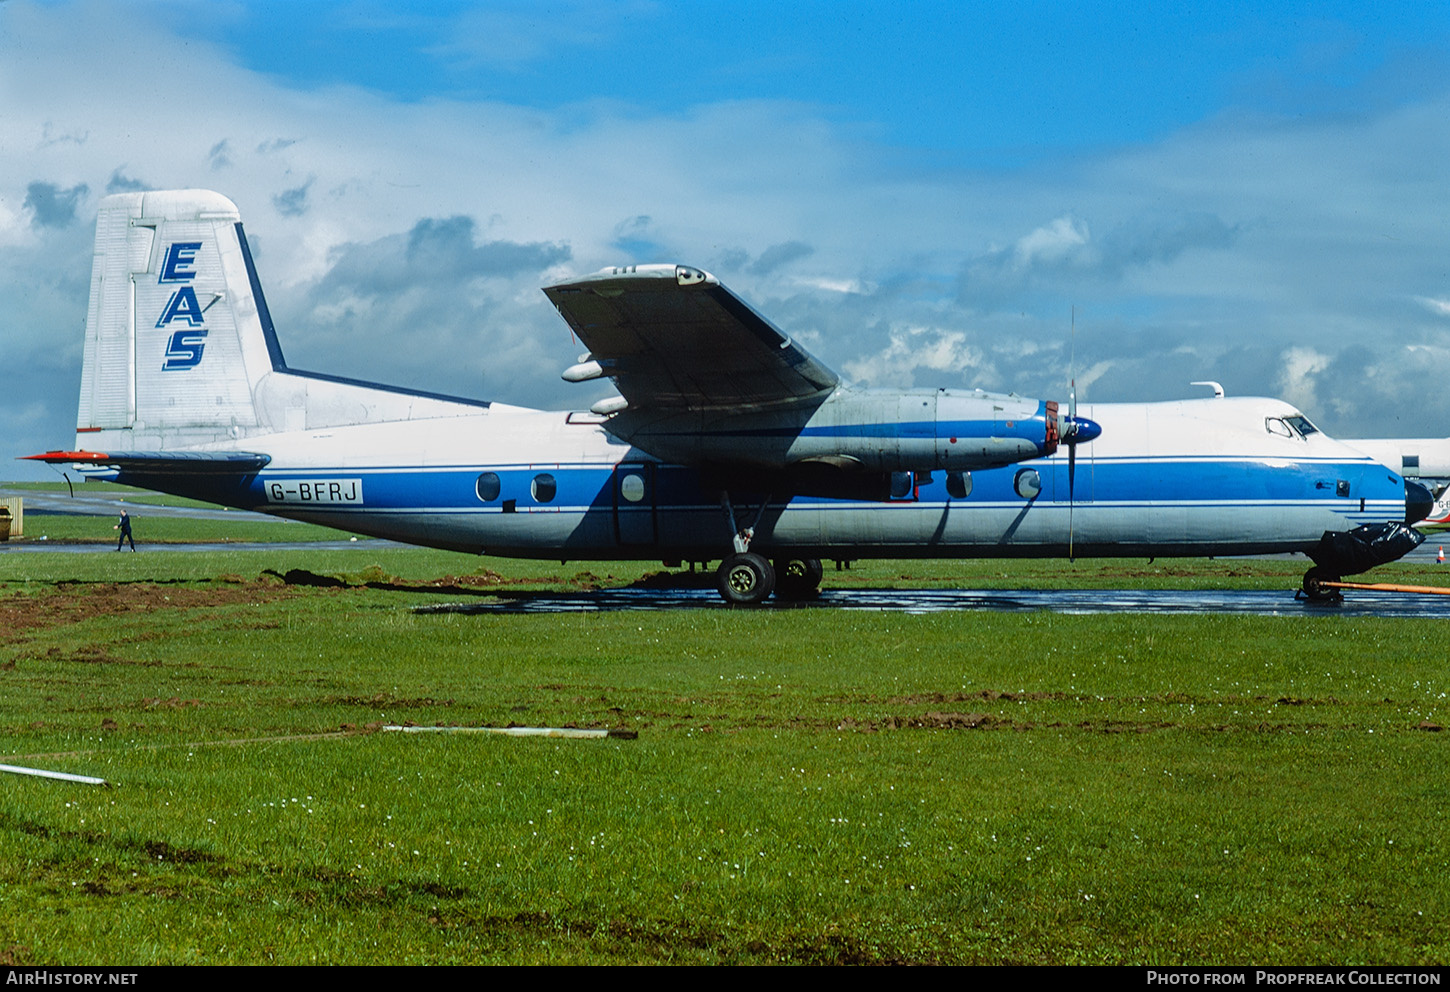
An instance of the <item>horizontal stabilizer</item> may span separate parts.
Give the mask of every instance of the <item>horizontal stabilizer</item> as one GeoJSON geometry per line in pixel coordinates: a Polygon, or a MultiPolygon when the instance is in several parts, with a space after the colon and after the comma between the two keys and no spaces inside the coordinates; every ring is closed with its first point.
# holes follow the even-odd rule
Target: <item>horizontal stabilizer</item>
{"type": "Polygon", "coordinates": [[[86,464],[111,467],[127,473],[192,475],[203,474],[237,474],[258,471],[271,461],[270,455],[245,452],[194,452],[134,451],[114,454],[83,451],[53,451],[24,457],[28,460],[34,460],[52,464],[86,464]]]}

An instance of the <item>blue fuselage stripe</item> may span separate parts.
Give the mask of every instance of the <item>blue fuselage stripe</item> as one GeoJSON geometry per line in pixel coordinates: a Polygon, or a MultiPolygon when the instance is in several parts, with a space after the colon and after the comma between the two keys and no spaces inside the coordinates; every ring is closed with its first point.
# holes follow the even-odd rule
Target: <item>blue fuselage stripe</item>
{"type": "MultiPolygon", "coordinates": [[[[1357,506],[1360,499],[1403,502],[1403,483],[1376,464],[1339,461],[1297,463],[1290,467],[1265,461],[1101,461],[1095,464],[1083,458],[1076,467],[1071,496],[1079,505],[1100,502],[1144,506],[1187,505],[1224,500],[1245,504],[1321,502],[1357,506]]],[[[352,469],[263,470],[247,491],[254,506],[264,507],[288,501],[268,499],[266,485],[291,480],[363,479],[365,495],[356,506],[369,509],[444,508],[485,508],[475,493],[478,476],[489,471],[499,476],[500,492],[491,505],[514,499],[519,509],[535,506],[614,506],[613,465],[535,465],[457,466],[429,468],[379,467],[352,469]],[[544,504],[533,498],[532,482],[541,473],[555,477],[554,497],[544,504]]],[[[1013,489],[1014,478],[1024,467],[1037,471],[1043,483],[1038,502],[1063,502],[1069,498],[1068,466],[1062,457],[1002,469],[973,472],[973,491],[963,500],[950,500],[944,472],[933,473],[931,481],[916,487],[915,497],[922,502],[951,502],[966,508],[979,503],[1027,503],[1013,489]]],[[[655,505],[719,507],[719,494],[702,490],[695,470],[662,464],[656,472],[655,505]]],[[[856,501],[804,499],[810,505],[858,505],[856,501]]]]}
{"type": "MultiPolygon", "coordinates": [[[[968,495],[954,499],[947,490],[948,473],[934,472],[899,500],[877,502],[772,494],[766,511],[758,511],[764,494],[730,490],[736,509],[759,522],[753,548],[774,556],[797,548],[814,557],[1052,555],[1071,547],[1083,555],[1224,554],[1310,550],[1324,532],[1404,517],[1403,481],[1375,463],[1350,459],[1297,462],[1252,458],[1079,460],[1069,488],[1067,459],[1062,456],[972,473],[968,495]],[[1024,472],[1037,472],[1041,490],[1029,501],[1014,484],[1024,472]]],[[[118,480],[230,505],[440,548],[526,557],[597,558],[621,557],[718,558],[731,546],[720,491],[703,486],[698,470],[671,464],[593,462],[269,469],[244,477],[169,479],[122,474],[118,480]]]]}

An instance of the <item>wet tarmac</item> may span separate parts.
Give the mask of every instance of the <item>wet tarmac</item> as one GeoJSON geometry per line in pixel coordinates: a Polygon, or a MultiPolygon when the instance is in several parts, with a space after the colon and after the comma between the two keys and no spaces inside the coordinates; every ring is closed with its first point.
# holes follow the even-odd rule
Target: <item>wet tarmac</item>
{"type": "MultiPolygon", "coordinates": [[[[811,609],[852,610],[922,614],[942,612],[1050,612],[1067,615],[1119,613],[1186,614],[1226,614],[1276,616],[1328,616],[1450,619],[1450,596],[1349,590],[1340,603],[1313,603],[1297,598],[1294,591],[1215,590],[926,590],[827,589],[816,599],[805,603],[769,602],[753,609],[776,610],[811,609]]],[[[501,591],[490,594],[492,601],[441,604],[414,608],[415,613],[492,614],[533,614],[694,609],[731,609],[713,589],[621,589],[574,593],[520,592],[501,591]]]]}

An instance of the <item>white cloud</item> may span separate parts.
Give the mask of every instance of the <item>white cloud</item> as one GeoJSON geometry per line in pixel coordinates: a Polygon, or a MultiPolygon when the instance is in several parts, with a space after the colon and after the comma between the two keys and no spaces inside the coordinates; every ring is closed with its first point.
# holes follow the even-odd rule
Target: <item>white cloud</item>
{"type": "Polygon", "coordinates": [[[1281,397],[1303,410],[1315,410],[1318,404],[1316,376],[1328,366],[1331,358],[1313,349],[1306,347],[1293,347],[1286,350],[1282,356],[1283,364],[1280,370],[1279,388],[1281,397]]]}
{"type": "Polygon", "coordinates": [[[1087,225],[1076,218],[1065,216],[1056,219],[1046,226],[1038,228],[1016,242],[1010,254],[1013,267],[1021,272],[1037,264],[1060,264],[1079,254],[1080,250],[1089,243],[1090,235],[1087,225]]]}
{"type": "Polygon", "coordinates": [[[1079,373],[1074,373],[1071,380],[1077,391],[1080,400],[1086,397],[1093,386],[1107,374],[1113,368],[1113,361],[1101,361],[1093,364],[1079,373]]]}
{"type": "Polygon", "coordinates": [[[1431,312],[1439,316],[1450,317],[1450,300],[1427,297],[1415,297],[1415,300],[1431,312]]]}
{"type": "Polygon", "coordinates": [[[855,279],[835,279],[822,276],[820,277],[798,277],[791,280],[792,285],[810,289],[815,289],[833,293],[860,295],[869,294],[874,290],[871,285],[855,279]]]}
{"type": "Polygon", "coordinates": [[[922,373],[950,373],[954,378],[965,372],[977,371],[990,377],[994,375],[982,351],[969,345],[965,333],[929,326],[892,327],[888,345],[876,353],[848,361],[843,366],[843,371],[849,379],[867,386],[904,388],[919,384],[922,373]]]}

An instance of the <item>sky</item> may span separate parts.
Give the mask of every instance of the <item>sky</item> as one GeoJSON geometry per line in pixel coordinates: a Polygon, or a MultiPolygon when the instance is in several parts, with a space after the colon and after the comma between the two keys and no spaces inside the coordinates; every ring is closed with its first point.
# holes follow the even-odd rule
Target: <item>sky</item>
{"type": "Polygon", "coordinates": [[[1080,401],[1147,401],[1209,395],[1192,380],[1219,380],[1230,394],[1284,397],[1336,437],[1450,435],[1450,5],[1435,3],[981,3],[435,2],[407,11],[389,2],[0,2],[0,479],[57,479],[53,470],[14,457],[73,445],[96,206],[109,192],[190,187],[217,189],[239,206],[285,355],[291,367],[527,406],[587,409],[609,386],[560,381],[581,350],[539,288],[612,265],[668,261],[705,268],[847,379],[868,386],[974,387],[1061,400],[1075,376],[1080,401]]]}

